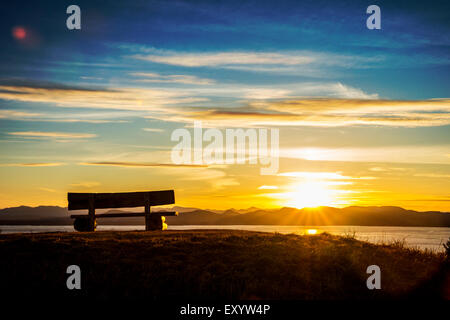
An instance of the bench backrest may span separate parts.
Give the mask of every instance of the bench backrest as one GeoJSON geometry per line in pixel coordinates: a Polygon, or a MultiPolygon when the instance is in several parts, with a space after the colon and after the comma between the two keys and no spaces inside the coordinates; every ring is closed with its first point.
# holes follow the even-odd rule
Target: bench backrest
{"type": "Polygon", "coordinates": [[[146,206],[147,205],[153,206],[158,205],[173,204],[175,203],[174,190],[166,190],[162,191],[133,192],[119,193],[68,193],[68,210],[74,210],[89,209],[90,205],[91,200],[95,209],[115,208],[134,207],[146,206]]]}

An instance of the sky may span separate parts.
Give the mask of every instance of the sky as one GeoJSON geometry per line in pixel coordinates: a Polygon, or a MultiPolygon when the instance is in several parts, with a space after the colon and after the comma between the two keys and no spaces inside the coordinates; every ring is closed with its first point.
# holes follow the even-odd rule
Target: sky
{"type": "Polygon", "coordinates": [[[423,211],[430,210],[450,211],[450,2],[443,1],[376,1],[176,1],[37,1],[16,1],[3,4],[0,30],[0,207],[51,205],[67,206],[67,192],[118,192],[175,189],[176,205],[217,209],[257,207],[361,206],[388,205],[423,211]],[[193,132],[196,120],[206,129],[215,129],[225,133],[227,129],[279,130],[279,169],[271,174],[261,174],[261,163],[175,164],[172,157],[177,142],[170,139],[177,128],[193,132]],[[66,26],[67,6],[77,4],[81,10],[81,30],[69,30],[66,26]],[[381,8],[381,30],[368,30],[366,7],[375,3],[381,8]]]}

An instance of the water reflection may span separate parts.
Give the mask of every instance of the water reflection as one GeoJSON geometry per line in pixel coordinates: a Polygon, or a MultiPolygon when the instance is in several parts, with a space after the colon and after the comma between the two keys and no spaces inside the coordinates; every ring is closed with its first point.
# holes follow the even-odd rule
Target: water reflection
{"type": "MultiPolygon", "coordinates": [[[[450,236],[450,228],[420,227],[397,227],[375,226],[291,226],[261,225],[187,225],[181,226],[173,225],[169,225],[167,230],[216,229],[231,229],[266,232],[276,232],[286,234],[292,233],[302,235],[316,235],[325,232],[335,235],[347,236],[352,234],[357,239],[374,243],[390,243],[394,241],[404,241],[406,246],[423,249],[429,249],[435,251],[444,251],[443,243],[446,243],[450,236]]],[[[58,232],[74,232],[73,226],[0,226],[0,234],[15,233],[58,232]]],[[[96,230],[101,231],[113,230],[120,231],[145,230],[144,225],[127,226],[118,226],[100,225],[96,230]]]]}

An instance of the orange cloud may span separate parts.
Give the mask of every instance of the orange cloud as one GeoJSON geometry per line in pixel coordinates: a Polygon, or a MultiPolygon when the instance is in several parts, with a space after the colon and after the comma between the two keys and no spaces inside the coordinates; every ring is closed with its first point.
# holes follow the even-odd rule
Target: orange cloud
{"type": "Polygon", "coordinates": [[[0,166],[7,167],[47,167],[60,166],[65,165],[62,163],[10,163],[6,164],[0,164],[0,166]]]}
{"type": "Polygon", "coordinates": [[[405,127],[440,126],[450,124],[450,99],[419,100],[413,101],[399,100],[340,99],[321,98],[319,99],[303,99],[276,101],[265,101],[251,102],[245,107],[234,109],[215,109],[193,108],[181,112],[164,115],[161,119],[165,120],[183,122],[191,122],[195,120],[202,120],[207,125],[219,127],[254,126],[338,126],[363,125],[401,126],[405,127]]]}
{"type": "Polygon", "coordinates": [[[46,85],[43,84],[15,83],[9,84],[0,84],[0,99],[29,102],[52,103],[62,107],[94,108],[143,111],[165,111],[167,105],[185,103],[197,102],[207,100],[204,98],[187,96],[187,92],[159,89],[152,89],[128,88],[120,89],[116,88],[108,89],[91,89],[79,87],[69,87],[56,84],[46,85]]]}
{"type": "Polygon", "coordinates": [[[110,166],[131,167],[209,167],[206,165],[184,164],[180,164],[160,163],[149,163],[127,162],[83,162],[79,164],[82,165],[89,165],[110,166]]]}

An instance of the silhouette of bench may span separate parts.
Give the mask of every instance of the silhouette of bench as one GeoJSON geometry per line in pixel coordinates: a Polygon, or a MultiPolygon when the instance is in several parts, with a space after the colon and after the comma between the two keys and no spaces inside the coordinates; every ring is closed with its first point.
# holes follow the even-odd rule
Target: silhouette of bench
{"type": "Polygon", "coordinates": [[[177,216],[178,212],[151,212],[151,206],[170,204],[175,204],[174,190],[165,190],[163,191],[131,192],[123,193],[68,193],[68,210],[81,210],[88,209],[88,215],[70,215],[74,219],[74,228],[78,231],[95,231],[96,227],[96,219],[101,218],[124,217],[130,217],[145,216],[145,230],[164,230],[167,226],[165,223],[165,216],[177,216]],[[111,213],[95,214],[95,209],[118,208],[139,207],[144,206],[144,212],[111,213]]]}

